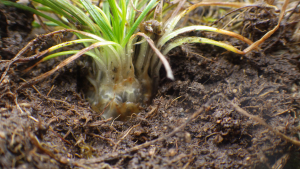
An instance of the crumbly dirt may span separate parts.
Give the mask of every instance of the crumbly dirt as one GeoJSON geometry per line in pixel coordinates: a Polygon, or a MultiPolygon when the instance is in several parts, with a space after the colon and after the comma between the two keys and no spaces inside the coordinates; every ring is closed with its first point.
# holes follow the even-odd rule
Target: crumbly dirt
{"type": "MultiPolygon", "coordinates": [[[[299,140],[300,82],[299,62],[300,54],[299,42],[291,40],[296,22],[279,27],[281,28],[261,46],[261,50],[252,52],[244,56],[238,55],[210,45],[185,45],[170,52],[169,59],[175,75],[175,81],[171,81],[165,78],[164,69],[161,70],[161,79],[158,91],[152,103],[138,114],[133,114],[127,122],[104,120],[90,108],[89,103],[85,100],[83,92],[85,78],[83,73],[85,68],[80,61],[72,63],[41,82],[26,88],[16,89],[24,82],[53,68],[60,61],[55,59],[40,64],[28,73],[24,74],[23,70],[33,63],[16,63],[12,65],[0,85],[0,168],[277,168],[299,168],[299,147],[276,134],[256,120],[248,117],[238,112],[227,99],[249,113],[262,119],[275,130],[294,140],[299,140]],[[200,112],[195,118],[189,119],[195,112],[200,112]],[[186,126],[182,125],[189,120],[186,126]]],[[[9,7],[0,6],[0,31],[1,35],[0,48],[0,71],[4,72],[8,62],[4,61],[13,58],[17,53],[30,39],[31,23],[33,19],[29,13],[9,7]]],[[[240,33],[254,41],[258,39],[277,24],[272,13],[265,13],[256,19],[247,20],[243,23],[244,29],[240,33]],[[260,22],[265,18],[273,18],[268,21],[260,22]]],[[[234,45],[245,49],[245,44],[222,35],[191,32],[199,35],[229,42],[234,45]]]]}

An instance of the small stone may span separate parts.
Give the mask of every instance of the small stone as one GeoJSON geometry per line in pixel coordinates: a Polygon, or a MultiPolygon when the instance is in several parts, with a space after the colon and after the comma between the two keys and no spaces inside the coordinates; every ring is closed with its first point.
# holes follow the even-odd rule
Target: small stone
{"type": "Polygon", "coordinates": [[[176,149],[172,148],[168,150],[170,151],[167,152],[167,156],[172,157],[175,155],[176,155],[177,151],[176,153],[176,149]]]}
{"type": "Polygon", "coordinates": [[[185,132],[185,139],[186,143],[190,143],[191,141],[191,134],[187,132],[185,132]]]}

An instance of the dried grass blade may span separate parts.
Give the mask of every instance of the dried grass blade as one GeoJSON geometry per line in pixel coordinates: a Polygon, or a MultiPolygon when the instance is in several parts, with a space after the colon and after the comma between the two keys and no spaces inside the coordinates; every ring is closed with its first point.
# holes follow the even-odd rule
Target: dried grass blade
{"type": "Polygon", "coordinates": [[[160,59],[162,62],[165,68],[167,73],[167,77],[172,80],[174,80],[174,78],[171,67],[170,67],[169,63],[165,57],[158,49],[155,45],[153,41],[150,37],[143,33],[139,32],[133,35],[134,36],[138,35],[144,37],[146,39],[150,46],[160,59]]]}
{"type": "Polygon", "coordinates": [[[243,51],[245,54],[249,52],[255,48],[256,48],[272,35],[275,31],[279,28],[281,20],[282,20],[285,13],[286,8],[288,4],[289,0],[285,0],[284,4],[281,11],[278,22],[279,23],[275,26],[277,27],[275,27],[267,33],[259,40],[254,43],[243,51]]]}

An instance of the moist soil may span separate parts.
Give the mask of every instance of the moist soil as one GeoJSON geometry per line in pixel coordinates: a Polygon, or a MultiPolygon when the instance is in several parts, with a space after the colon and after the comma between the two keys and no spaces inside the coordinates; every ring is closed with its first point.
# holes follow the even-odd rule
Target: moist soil
{"type": "MultiPolygon", "coordinates": [[[[296,23],[286,23],[257,50],[243,56],[209,45],[185,45],[170,52],[168,57],[175,76],[175,81],[167,80],[163,68],[158,90],[151,104],[147,106],[138,114],[133,114],[128,121],[105,120],[97,113],[92,110],[84,95],[86,67],[81,60],[73,62],[42,81],[33,85],[19,88],[21,84],[55,67],[62,59],[53,59],[38,65],[27,73],[23,71],[35,62],[15,63],[10,66],[0,85],[0,168],[190,168],[299,168],[299,144],[293,143],[274,131],[280,132],[293,140],[299,140],[299,126],[300,100],[299,43],[292,40],[296,23]],[[257,118],[249,118],[238,107],[257,118]],[[264,126],[258,118],[266,122],[264,126]]],[[[9,61],[35,36],[31,31],[32,14],[10,7],[0,6],[0,50],[1,60],[0,69],[2,74],[8,66],[9,61]]],[[[277,20],[271,12],[242,23],[244,29],[240,33],[254,41],[260,38],[277,24],[277,20]]],[[[246,45],[232,38],[214,34],[192,32],[192,34],[228,42],[243,49],[246,45]]],[[[56,43],[50,39],[40,39],[31,50],[56,43]]],[[[253,9],[253,13],[262,9],[253,9]]]]}

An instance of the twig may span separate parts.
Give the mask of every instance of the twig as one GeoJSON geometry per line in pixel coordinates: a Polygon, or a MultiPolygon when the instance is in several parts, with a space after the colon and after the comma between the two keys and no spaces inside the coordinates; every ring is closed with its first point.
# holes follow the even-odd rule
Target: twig
{"type": "Polygon", "coordinates": [[[49,91],[46,96],[47,98],[53,89],[54,87],[54,86],[53,84],[51,88],[49,91]]]}
{"type": "Polygon", "coordinates": [[[272,169],[280,169],[284,168],[285,165],[290,157],[290,155],[291,154],[287,153],[285,154],[275,162],[271,168],[272,169]]]}
{"type": "MultiPolygon", "coordinates": [[[[52,102],[59,102],[65,105],[70,108],[71,107],[73,106],[65,101],[51,98],[48,96],[46,96],[39,92],[39,91],[33,84],[32,87],[42,98],[52,102]]],[[[24,81],[26,82],[25,79],[24,81]]]]}
{"type": "Polygon", "coordinates": [[[133,126],[129,129],[128,130],[122,137],[122,139],[121,137],[115,145],[114,146],[113,151],[114,153],[117,147],[121,142],[121,141],[125,139],[126,137],[132,130],[133,129],[141,125],[139,124],[141,123],[138,124],[134,126],[133,126]]]}
{"type": "Polygon", "coordinates": [[[146,114],[145,118],[148,119],[146,118],[151,118],[156,114],[160,104],[157,104],[157,106],[153,108],[152,109],[151,111],[146,114]]]}
{"type": "Polygon", "coordinates": [[[49,130],[51,131],[62,140],[70,145],[74,145],[72,143],[65,139],[63,138],[65,137],[63,137],[55,131],[54,131],[52,127],[50,125],[49,130]]]}
{"type": "Polygon", "coordinates": [[[281,115],[292,110],[292,108],[290,108],[281,112],[279,112],[271,116],[273,117],[281,115]]]}
{"type": "Polygon", "coordinates": [[[262,125],[269,129],[269,130],[273,132],[277,135],[281,137],[283,139],[289,142],[290,142],[295,145],[300,146],[300,141],[295,140],[287,136],[276,130],[259,117],[248,113],[248,112],[244,110],[237,105],[230,101],[227,97],[222,94],[221,96],[235,108],[236,110],[237,111],[242,114],[258,122],[262,125]]]}
{"type": "Polygon", "coordinates": [[[182,169],[184,169],[188,168],[189,164],[195,159],[195,155],[194,157],[192,153],[191,154],[188,161],[183,167],[182,169]]]}
{"type": "Polygon", "coordinates": [[[104,120],[102,120],[93,122],[89,124],[86,125],[89,127],[96,127],[101,125],[112,120],[112,117],[109,118],[104,120]]]}
{"type": "Polygon", "coordinates": [[[88,133],[88,135],[92,135],[91,136],[100,138],[109,142],[113,144],[113,145],[117,145],[116,144],[112,139],[104,137],[100,135],[97,135],[92,133],[88,133]]]}

